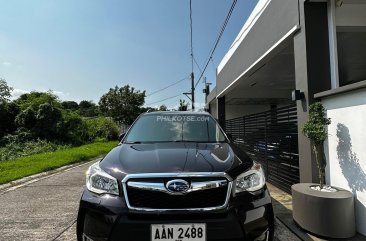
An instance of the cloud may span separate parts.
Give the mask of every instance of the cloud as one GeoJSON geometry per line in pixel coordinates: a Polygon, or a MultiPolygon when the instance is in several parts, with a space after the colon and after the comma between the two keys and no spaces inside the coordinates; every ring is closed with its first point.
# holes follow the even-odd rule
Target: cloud
{"type": "MultiPolygon", "coordinates": [[[[23,94],[29,93],[32,91],[19,89],[15,89],[12,91],[12,95],[11,99],[13,99],[13,100],[18,98],[23,94]]],[[[61,91],[55,91],[51,90],[52,93],[59,97],[61,100],[65,100],[70,97],[70,93],[66,93],[61,91]]],[[[50,90],[40,90],[40,92],[49,92],[50,90]]],[[[34,91],[38,91],[36,90],[31,90],[34,91]]]]}
{"type": "Polygon", "coordinates": [[[53,91],[52,89],[52,93],[53,93],[59,97],[60,99],[64,100],[68,98],[69,98],[70,94],[71,93],[67,93],[60,91],[53,91]]]}
{"type": "Polygon", "coordinates": [[[16,99],[18,98],[23,94],[29,93],[30,91],[19,89],[13,89],[12,94],[11,100],[12,99],[16,99]]]}
{"type": "Polygon", "coordinates": [[[5,61],[2,63],[2,65],[7,66],[11,66],[12,64],[12,63],[5,61]]]}

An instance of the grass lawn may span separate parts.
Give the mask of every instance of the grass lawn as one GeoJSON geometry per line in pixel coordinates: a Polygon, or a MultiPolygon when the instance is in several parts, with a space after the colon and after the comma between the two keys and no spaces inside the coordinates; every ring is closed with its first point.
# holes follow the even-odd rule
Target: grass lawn
{"type": "Polygon", "coordinates": [[[3,184],[24,177],[58,168],[67,165],[79,162],[88,160],[107,153],[114,147],[119,143],[114,141],[112,142],[98,142],[82,146],[53,152],[38,154],[20,158],[13,160],[0,162],[0,184],[3,184]]]}

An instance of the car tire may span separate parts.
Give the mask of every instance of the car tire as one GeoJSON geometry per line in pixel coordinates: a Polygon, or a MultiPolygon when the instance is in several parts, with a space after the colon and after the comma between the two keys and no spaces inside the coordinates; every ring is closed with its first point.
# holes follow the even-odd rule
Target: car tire
{"type": "Polygon", "coordinates": [[[272,205],[270,205],[269,212],[270,217],[269,220],[269,234],[268,241],[273,241],[274,239],[274,230],[275,226],[274,221],[274,213],[272,205]]]}
{"type": "Polygon", "coordinates": [[[76,225],[76,229],[77,241],[82,241],[83,232],[84,226],[85,213],[83,209],[81,207],[78,212],[77,220],[76,225]]]}

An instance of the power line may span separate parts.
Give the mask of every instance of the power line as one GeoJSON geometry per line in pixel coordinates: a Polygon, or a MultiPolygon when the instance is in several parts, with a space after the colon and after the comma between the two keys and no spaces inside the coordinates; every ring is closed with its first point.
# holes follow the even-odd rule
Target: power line
{"type": "Polygon", "coordinates": [[[205,66],[202,72],[195,85],[195,89],[196,88],[204,74],[210,62],[217,47],[225,30],[231,16],[237,2],[237,0],[233,0],[233,2],[228,13],[222,26],[218,36],[216,40],[213,48],[210,53],[209,57],[205,66]]]}
{"type": "Polygon", "coordinates": [[[158,103],[171,99],[175,98],[184,94],[180,94],[170,97],[157,101],[147,104],[146,103],[147,106],[150,105],[158,103]]]}
{"type": "Polygon", "coordinates": [[[155,91],[145,96],[148,97],[162,91],[171,87],[185,80],[189,79],[189,77],[185,77],[185,78],[179,80],[165,87],[155,91]]]}
{"type": "Polygon", "coordinates": [[[214,73],[215,73],[215,76],[217,74],[217,70],[215,65],[214,60],[215,59],[211,58],[211,62],[210,60],[212,68],[214,73]]]}
{"type": "Polygon", "coordinates": [[[211,60],[216,49],[226,28],[228,22],[231,16],[237,2],[237,0],[233,0],[233,2],[229,11],[221,28],[220,32],[213,48],[211,51],[210,56],[208,59],[206,64],[203,70],[203,71],[197,81],[195,85],[195,88],[199,83],[199,82],[203,76],[203,75],[206,70],[208,65],[211,60]]]}
{"type": "Polygon", "coordinates": [[[167,107],[171,109],[171,108],[176,107],[180,106],[179,105],[179,101],[178,100],[174,100],[172,101],[166,102],[164,103],[167,107]]]}
{"type": "Polygon", "coordinates": [[[193,74],[194,67],[194,63],[193,46],[193,28],[192,11],[192,0],[190,0],[190,7],[189,5],[190,9],[190,44],[191,58],[191,62],[192,72],[193,74]]]}
{"type": "Polygon", "coordinates": [[[202,70],[194,57],[193,58],[193,59],[196,65],[200,72],[201,75],[202,71],[202,70]]]}
{"type": "Polygon", "coordinates": [[[194,104],[195,102],[195,94],[194,77],[194,61],[193,44],[193,28],[192,11],[192,0],[190,0],[189,5],[190,3],[190,35],[191,53],[191,66],[192,70],[191,75],[191,91],[190,95],[191,95],[192,106],[192,110],[196,109],[195,108],[194,104]]]}

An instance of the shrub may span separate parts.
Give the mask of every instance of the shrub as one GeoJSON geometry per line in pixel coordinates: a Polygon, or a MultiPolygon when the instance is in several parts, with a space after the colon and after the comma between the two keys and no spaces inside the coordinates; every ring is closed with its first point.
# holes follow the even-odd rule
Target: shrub
{"type": "Polygon", "coordinates": [[[19,107],[15,104],[14,103],[0,102],[0,138],[10,133],[12,133],[16,130],[15,119],[19,112],[19,107]]]}
{"type": "Polygon", "coordinates": [[[16,124],[21,128],[26,128],[31,132],[34,137],[43,139],[52,140],[56,140],[58,137],[58,130],[57,126],[59,122],[61,122],[63,118],[62,113],[60,109],[48,103],[39,105],[36,109],[33,107],[29,107],[22,111],[16,118],[16,124]]]}
{"type": "Polygon", "coordinates": [[[82,116],[87,117],[94,117],[98,116],[99,112],[99,110],[97,105],[91,101],[88,101],[84,100],[80,102],[78,107],[79,107],[78,113],[82,116]]]}
{"type": "Polygon", "coordinates": [[[17,142],[12,142],[1,148],[0,149],[0,161],[13,160],[18,158],[40,153],[49,152],[53,152],[57,150],[60,150],[65,149],[69,146],[63,145],[59,145],[43,140],[38,140],[34,141],[29,141],[21,143],[17,142]]]}
{"type": "Polygon", "coordinates": [[[86,143],[90,141],[91,139],[89,132],[88,126],[85,120],[78,115],[77,113],[71,112],[65,112],[63,115],[63,119],[58,128],[59,129],[59,133],[60,141],[65,143],[69,143],[73,145],[74,146],[78,146],[86,143]]]}
{"type": "Polygon", "coordinates": [[[101,138],[105,140],[117,140],[118,138],[119,133],[119,129],[117,125],[113,120],[112,118],[104,117],[98,117],[94,118],[86,119],[86,122],[89,130],[89,134],[92,140],[100,139],[101,138]]]}
{"type": "Polygon", "coordinates": [[[78,110],[79,106],[77,102],[73,101],[64,101],[61,103],[63,108],[66,110],[70,110],[74,111],[78,110]]]}
{"type": "Polygon", "coordinates": [[[13,134],[9,134],[0,139],[0,147],[7,145],[11,143],[24,143],[29,141],[34,140],[34,138],[30,131],[25,128],[18,128],[13,134]]]}

